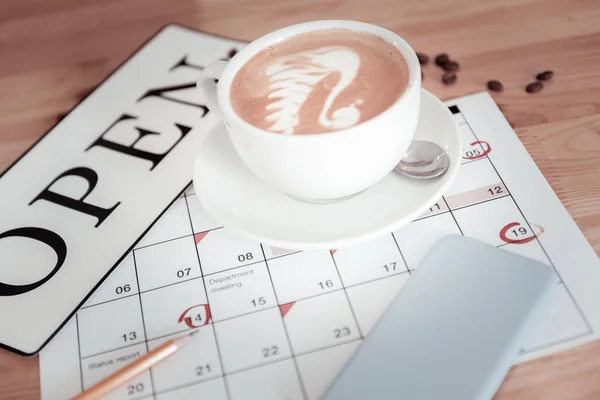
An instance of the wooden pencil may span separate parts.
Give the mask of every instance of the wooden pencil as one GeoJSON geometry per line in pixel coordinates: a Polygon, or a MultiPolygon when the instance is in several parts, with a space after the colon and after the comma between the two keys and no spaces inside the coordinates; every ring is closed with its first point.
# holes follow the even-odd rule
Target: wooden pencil
{"type": "Polygon", "coordinates": [[[191,339],[198,331],[196,330],[182,337],[170,340],[144,355],[118,371],[102,380],[76,396],[71,400],[92,400],[99,399],[122,386],[135,377],[171,356],[188,343],[191,339]]]}

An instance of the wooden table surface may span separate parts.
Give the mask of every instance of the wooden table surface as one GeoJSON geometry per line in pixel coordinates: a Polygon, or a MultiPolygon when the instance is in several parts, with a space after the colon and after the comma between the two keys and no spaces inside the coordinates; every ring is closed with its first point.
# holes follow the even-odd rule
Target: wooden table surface
{"type": "MultiPolygon", "coordinates": [[[[440,70],[430,65],[424,68],[424,87],[444,100],[484,90],[488,78],[503,81],[505,91],[492,95],[554,190],[596,251],[600,252],[600,0],[425,0],[411,1],[389,0],[301,0],[1,0],[0,7],[0,170],[4,169],[145,40],[166,23],[175,22],[211,33],[248,41],[279,27],[313,19],[356,19],[381,25],[403,36],[418,50],[431,55],[446,52],[462,65],[457,82],[448,88],[440,83],[440,70]],[[547,69],[555,70],[554,79],[539,94],[527,94],[524,89],[537,73],[547,69]]],[[[600,399],[600,341],[514,367],[496,395],[500,399],[600,399]]],[[[0,398],[19,400],[40,398],[37,358],[23,359],[0,350],[0,398]]]]}

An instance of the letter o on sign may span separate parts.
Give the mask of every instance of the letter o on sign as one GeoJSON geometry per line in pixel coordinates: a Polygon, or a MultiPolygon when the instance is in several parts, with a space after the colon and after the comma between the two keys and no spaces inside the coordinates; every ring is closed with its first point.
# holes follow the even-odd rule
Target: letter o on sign
{"type": "Polygon", "coordinates": [[[67,247],[65,242],[58,234],[46,229],[35,227],[23,227],[4,232],[0,235],[0,239],[10,237],[22,237],[40,241],[51,247],[55,252],[57,256],[57,260],[56,264],[50,273],[43,278],[33,283],[22,285],[13,285],[0,282],[0,296],[6,297],[23,294],[35,289],[48,281],[56,274],[63,264],[66,258],[67,251],[67,247]]]}

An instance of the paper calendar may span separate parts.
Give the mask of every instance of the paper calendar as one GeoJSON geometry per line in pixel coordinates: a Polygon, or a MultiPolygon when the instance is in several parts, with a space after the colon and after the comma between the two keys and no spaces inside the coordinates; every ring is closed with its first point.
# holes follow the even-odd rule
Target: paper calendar
{"type": "MultiPolygon", "coordinates": [[[[483,93],[446,102],[460,128],[465,149],[459,175],[445,195],[422,216],[401,229],[356,246],[325,251],[301,251],[278,248],[253,241],[220,226],[199,205],[191,186],[167,211],[40,355],[42,399],[64,399],[81,391],[169,339],[196,329],[200,332],[189,347],[124,386],[110,397],[116,399],[318,399],[377,321],[383,311],[436,240],[448,234],[463,234],[540,261],[554,269],[560,278],[558,293],[519,356],[521,362],[598,338],[600,326],[600,260],[551,189],[489,95],[483,93]]],[[[197,32],[170,27],[174,33],[186,36],[191,44],[197,32]]],[[[183,55],[202,51],[201,46],[181,49],[183,55]]],[[[213,45],[228,49],[228,44],[221,39],[213,45]]]]}

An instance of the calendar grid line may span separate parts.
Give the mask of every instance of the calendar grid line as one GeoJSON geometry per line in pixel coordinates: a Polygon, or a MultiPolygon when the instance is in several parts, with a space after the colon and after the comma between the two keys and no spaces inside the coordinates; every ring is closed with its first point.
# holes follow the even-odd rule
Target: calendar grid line
{"type": "MultiPolygon", "coordinates": [[[[219,230],[225,228],[222,226],[218,226],[220,227],[211,228],[204,231],[196,232],[192,229],[192,233],[190,234],[181,235],[176,237],[151,243],[143,246],[135,247],[134,250],[140,250],[149,248],[155,246],[178,240],[183,239],[188,237],[192,237],[197,233],[209,232],[219,230]]],[[[186,206],[187,204],[187,197],[186,199],[186,206]]]]}
{"type": "MultiPolygon", "coordinates": [[[[488,154],[485,157],[489,160],[490,164],[500,179],[503,185],[509,193],[512,200],[531,232],[534,232],[527,218],[524,214],[521,208],[517,202],[500,174],[488,154]]],[[[564,288],[576,307],[580,316],[589,330],[592,330],[591,325],[586,316],[582,311],[580,306],[572,294],[568,286],[565,283],[564,288]]],[[[536,234],[536,240],[542,250],[561,281],[565,281],[549,256],[545,248],[536,234]]],[[[465,115],[461,112],[469,129],[478,142],[480,140],[465,115]]]]}
{"type": "Polygon", "coordinates": [[[414,222],[419,221],[437,216],[449,213],[449,210],[444,210],[446,211],[442,211],[435,213],[434,213],[420,217],[417,218],[410,222],[414,222]]]}
{"type": "Polygon", "coordinates": [[[461,227],[458,223],[455,216],[449,206],[444,196],[442,196],[442,198],[445,203],[447,208],[448,208],[449,212],[457,226],[459,230],[460,234],[464,236],[464,234],[461,227]]]}
{"type": "MultiPolygon", "coordinates": [[[[279,300],[276,300],[277,304],[274,306],[260,308],[260,309],[241,314],[236,315],[231,317],[224,318],[214,322],[215,323],[219,323],[230,320],[260,312],[266,310],[276,308],[284,304],[279,304],[279,300]]],[[[408,269],[407,271],[400,271],[394,274],[390,274],[382,277],[376,278],[370,280],[347,286],[346,289],[348,289],[360,286],[377,281],[383,280],[389,278],[407,273],[409,273],[408,269]]],[[[343,286],[342,288],[333,289],[325,292],[309,296],[296,298],[293,302],[299,302],[307,300],[312,299],[334,293],[344,290],[343,286]]]]}
{"type": "Polygon", "coordinates": [[[129,344],[109,349],[109,350],[102,351],[88,355],[81,357],[81,361],[85,360],[102,355],[113,352],[125,349],[131,347],[137,346],[144,343],[142,340],[129,344]]]}
{"type": "MultiPolygon", "coordinates": [[[[93,307],[123,299],[130,297],[136,296],[139,294],[144,294],[179,284],[207,277],[225,272],[234,270],[238,268],[247,267],[252,265],[256,265],[264,262],[263,260],[249,264],[245,264],[234,267],[229,268],[216,272],[211,273],[206,275],[202,275],[190,278],[184,279],[164,285],[163,285],[140,291],[138,286],[138,292],[131,294],[100,302],[87,305],[88,306],[81,307],[81,309],[85,309],[93,307]]],[[[277,258],[284,257],[292,254],[285,254],[277,258]]]]}
{"type": "MultiPolygon", "coordinates": [[[[572,294],[570,289],[566,283],[564,283],[564,280],[543,246],[538,236],[535,235],[536,240],[548,260],[551,264],[559,279],[561,283],[563,283],[565,290],[571,300],[575,306],[580,316],[585,324],[587,328],[590,332],[594,332],[586,316],[582,311],[580,306],[572,294]]],[[[511,197],[519,210],[525,221],[529,229],[533,232],[530,224],[527,219],[522,212],[516,202],[512,196],[511,197]]]]}
{"type": "Polygon", "coordinates": [[[209,273],[205,275],[202,276],[204,277],[211,277],[209,276],[220,274],[234,270],[238,268],[246,267],[260,264],[266,261],[265,259],[257,261],[250,263],[242,264],[224,269],[214,272],[209,273]]]}
{"type": "Polygon", "coordinates": [[[462,166],[479,161],[486,159],[483,157],[481,158],[473,159],[471,160],[467,159],[467,161],[461,162],[461,166],[462,166]]]}
{"type": "Polygon", "coordinates": [[[284,257],[286,257],[292,255],[297,254],[301,252],[302,252],[302,250],[298,250],[296,251],[295,251],[288,253],[272,257],[267,259],[266,257],[265,260],[265,261],[269,261],[278,259],[284,257]]]}
{"type": "MultiPolygon", "coordinates": [[[[307,390],[306,392],[305,384],[302,378],[294,353],[293,348],[287,327],[286,322],[283,316],[280,311],[281,323],[282,323],[290,351],[290,354],[292,354],[292,359],[298,380],[302,391],[303,399],[308,399],[307,390]]],[[[271,284],[277,306],[278,308],[280,304],[276,289],[271,275],[270,268],[268,264],[262,243],[260,245],[261,251],[265,260],[266,267],[271,284]]]]}
{"type": "MultiPolygon", "coordinates": [[[[142,325],[144,332],[144,340],[147,354],[149,352],[148,339],[145,320],[144,315],[143,306],[141,298],[141,294],[139,290],[139,279],[136,260],[135,250],[133,250],[132,255],[135,273],[136,277],[136,281],[138,288],[138,296],[140,311],[142,319],[142,325]]],[[[153,372],[152,368],[150,368],[149,371],[152,393],[156,392],[155,391],[153,372]]],[[[154,394],[153,397],[154,399],[154,394]]]]}
{"type": "Polygon", "coordinates": [[[364,336],[356,315],[354,308],[347,292],[346,287],[338,268],[337,263],[333,254],[330,251],[330,255],[336,269],[341,286],[342,284],[342,289],[344,293],[345,297],[352,314],[355,323],[359,333],[360,339],[364,338],[364,336]]]}
{"type": "Polygon", "coordinates": [[[591,335],[593,332],[593,330],[587,330],[589,331],[582,333],[565,338],[564,338],[544,344],[545,345],[531,347],[524,351],[524,354],[529,354],[533,352],[541,350],[558,345],[574,340],[582,338],[591,335]]]}
{"type": "MultiPolygon", "coordinates": [[[[340,291],[357,287],[408,273],[409,275],[412,270],[407,267],[407,271],[401,271],[381,277],[372,279],[362,282],[346,286],[345,288],[332,289],[324,293],[320,293],[315,295],[295,299],[294,302],[299,302],[323,296],[340,291]]],[[[211,322],[207,325],[214,325],[264,311],[277,308],[281,305],[277,299],[276,301],[277,305],[262,308],[248,312],[221,319],[216,321],[211,317],[211,322]]],[[[101,355],[141,344],[142,340],[134,343],[122,346],[108,350],[81,357],[81,360],[83,360],[101,355]]],[[[149,342],[162,339],[166,337],[172,336],[196,329],[201,329],[202,327],[196,328],[188,328],[163,335],[146,339],[149,342]]]]}
{"type": "MultiPolygon", "coordinates": [[[[223,272],[230,271],[251,265],[256,265],[265,262],[265,260],[260,261],[252,264],[247,264],[229,268],[224,270],[208,274],[209,275],[194,277],[149,289],[141,291],[134,293],[101,302],[90,304],[81,308],[82,309],[87,309],[113,302],[142,294],[148,293],[168,287],[176,285],[222,273],[223,272]]],[[[339,290],[341,289],[335,289],[325,293],[299,298],[294,301],[301,301],[316,297],[339,290]]],[[[402,252],[399,247],[395,237],[393,237],[399,250],[406,267],[407,267],[407,271],[402,271],[395,274],[394,275],[410,272],[411,270],[407,265],[402,252]]],[[[384,279],[389,276],[378,278],[356,284],[349,285],[344,287],[349,288],[372,282],[377,280],[384,279]]],[[[267,261],[287,257],[300,252],[296,252],[283,255],[268,259],[267,261]]],[[[219,322],[230,319],[232,318],[225,318],[218,321],[219,322]]],[[[251,312],[239,315],[247,315],[256,311],[251,311],[251,312]]],[[[268,309],[266,308],[261,308],[261,310],[268,309]]],[[[149,340],[154,340],[157,338],[153,338],[149,340]]],[[[430,218],[428,216],[423,218],[430,218]]],[[[446,211],[442,213],[448,213],[446,211]]]]}
{"type": "Polygon", "coordinates": [[[406,272],[400,272],[403,273],[408,273],[411,277],[412,275],[411,270],[407,263],[404,255],[400,247],[396,237],[392,231],[391,233],[392,237],[397,248],[399,252],[405,266],[406,270],[406,272]]]}
{"type": "Polygon", "coordinates": [[[136,247],[132,250],[140,250],[155,246],[174,241],[182,239],[191,236],[193,236],[189,234],[185,234],[187,235],[183,235],[168,239],[155,242],[145,245],[137,247],[136,247]]]}
{"type": "MultiPolygon", "coordinates": [[[[176,331],[176,332],[169,333],[164,335],[161,335],[147,340],[151,342],[163,339],[172,336],[180,335],[180,334],[193,331],[196,330],[202,329],[202,328],[207,326],[208,324],[207,325],[199,327],[193,328],[188,328],[176,331]]],[[[209,323],[212,325],[212,322],[209,323]]]]}
{"type": "MultiPolygon", "coordinates": [[[[507,195],[495,196],[489,199],[480,201],[466,205],[458,207],[451,209],[449,206],[449,212],[457,211],[460,210],[483,204],[488,202],[501,199],[506,197],[510,197],[510,194],[505,194],[507,195]]],[[[437,215],[438,215],[442,213],[438,213],[437,215]]],[[[444,197],[444,201],[446,201],[445,199],[444,197]]],[[[446,203],[448,206],[447,202],[446,203]]]]}
{"type": "Polygon", "coordinates": [[[322,346],[306,351],[300,352],[294,355],[295,358],[300,357],[317,352],[337,347],[345,345],[350,343],[359,342],[365,339],[363,338],[356,338],[352,339],[348,339],[344,341],[338,342],[332,345],[328,345],[322,346]]]}
{"type": "MultiPolygon", "coordinates": [[[[141,290],[138,286],[139,293],[145,293],[188,281],[197,279],[201,277],[207,277],[218,274],[237,269],[237,268],[259,264],[264,261],[277,259],[299,253],[300,251],[296,251],[284,254],[269,258],[267,258],[263,251],[263,260],[240,265],[204,275],[201,270],[201,276],[191,278],[145,290],[141,290]]],[[[454,208],[450,208],[445,198],[441,198],[443,199],[448,209],[434,214],[422,216],[412,221],[414,222],[422,220],[464,209],[500,199],[510,196],[510,192],[501,196],[496,196],[489,199],[454,208]]],[[[128,295],[85,306],[82,309],[102,304],[132,296],[134,296],[138,293],[128,295]]],[[[139,248],[134,249],[139,250],[171,241],[170,240],[155,243],[139,248]]],[[[175,240],[193,236],[193,235],[188,235],[180,236],[172,240],[175,240]]],[[[222,227],[202,231],[205,232],[215,231],[224,228],[222,227]]],[[[457,224],[462,233],[462,228],[457,224]]],[[[477,160],[483,160],[483,158],[477,160]]],[[[394,240],[396,241],[395,235],[394,240]]]]}
{"type": "Polygon", "coordinates": [[[75,314],[76,322],[77,343],[78,351],[79,364],[80,374],[80,383],[81,391],[85,390],[84,389],[83,374],[83,370],[81,352],[81,346],[80,341],[79,328],[78,313],[75,314]]]}
{"type": "MultiPolygon", "coordinates": [[[[222,379],[224,380],[228,376],[239,374],[245,372],[281,362],[303,356],[313,353],[334,348],[356,342],[359,342],[365,339],[358,338],[348,340],[342,343],[337,343],[333,345],[322,347],[309,351],[303,352],[297,355],[293,355],[284,357],[271,361],[264,362],[250,367],[242,368],[231,372],[221,374],[221,375],[212,377],[199,381],[191,382],[187,384],[178,385],[168,389],[158,391],[154,394],[159,395],[164,394],[192,386],[215,380],[222,379]]],[[[148,398],[153,396],[148,395],[140,398],[148,398]]]]}
{"type": "MultiPolygon", "coordinates": [[[[215,231],[220,230],[225,228],[223,226],[219,226],[214,228],[210,228],[205,230],[200,231],[196,231],[193,226],[193,221],[190,221],[192,232],[191,236],[193,236],[198,233],[206,233],[215,231]]],[[[187,196],[185,196],[186,205],[188,205],[188,203],[187,196]]]]}
{"type": "MultiPolygon", "coordinates": [[[[279,300],[276,300],[276,305],[262,308],[233,316],[221,319],[214,321],[215,324],[230,320],[249,315],[260,312],[266,310],[276,308],[284,304],[279,304],[279,300]]],[[[372,279],[362,282],[346,286],[345,288],[348,289],[364,285],[370,283],[382,280],[407,273],[410,275],[408,267],[406,271],[400,271],[396,273],[387,275],[382,277],[372,279]]],[[[338,292],[345,289],[343,287],[341,288],[333,289],[323,293],[319,293],[314,295],[303,297],[296,298],[293,302],[299,302],[319,297],[338,292]]],[[[157,340],[154,338],[150,340],[157,340]]],[[[170,336],[170,334],[164,336],[170,336]]]]}
{"type": "Polygon", "coordinates": [[[196,280],[201,279],[204,277],[202,276],[196,276],[198,277],[187,278],[189,279],[184,279],[171,283],[165,285],[159,286],[149,289],[142,291],[138,291],[139,294],[144,294],[152,292],[172,286],[196,280]]]}
{"type": "Polygon", "coordinates": [[[193,187],[193,183],[190,183],[186,188],[186,190],[182,196],[184,197],[195,196],[195,189],[193,187]],[[193,193],[187,193],[187,189],[188,191],[191,187],[193,191],[193,193]]]}
{"type": "Polygon", "coordinates": [[[449,213],[452,211],[456,211],[468,208],[496,200],[506,197],[510,196],[510,194],[505,194],[507,195],[498,196],[485,200],[479,201],[462,206],[454,208],[449,207],[447,202],[443,199],[448,207],[448,209],[443,211],[436,212],[431,214],[422,216],[415,219],[410,222],[414,222],[441,215],[449,213]]]}
{"type": "MultiPolygon", "coordinates": [[[[512,243],[504,242],[506,243],[502,243],[498,245],[496,245],[497,248],[501,248],[507,246],[511,244],[515,244],[516,243],[512,243]]],[[[524,239],[528,239],[532,237],[526,237],[528,238],[524,238],[524,239]]]]}
{"type": "Polygon", "coordinates": [[[131,400],[141,400],[145,399],[154,398],[154,394],[150,395],[144,395],[140,397],[132,397],[131,400]]]}
{"type": "Polygon", "coordinates": [[[109,303],[123,299],[129,298],[130,297],[137,296],[139,292],[139,288],[138,287],[138,292],[132,293],[134,294],[129,294],[124,296],[118,297],[100,302],[87,305],[80,308],[80,310],[81,310],[109,303]]]}
{"type": "MultiPolygon", "coordinates": [[[[502,248],[511,245],[518,245],[521,243],[517,242],[513,243],[509,242],[505,242],[495,246],[498,248],[502,248]]],[[[520,240],[525,240],[533,238],[537,238],[537,236],[535,233],[531,235],[533,236],[529,236],[522,239],[520,240]]],[[[548,256],[544,254],[545,258],[549,260],[548,256]]],[[[560,282],[563,282],[561,278],[560,282]]],[[[560,276],[559,277],[560,279],[560,276]]]]}
{"type": "MultiPolygon", "coordinates": [[[[143,246],[134,248],[134,250],[140,250],[145,249],[177,240],[184,239],[189,237],[193,237],[195,235],[199,233],[211,232],[224,229],[223,225],[218,227],[209,229],[184,235],[179,236],[172,239],[169,239],[153,243],[143,246]]],[[[265,258],[265,260],[272,260],[294,254],[301,252],[303,250],[293,250],[288,253],[276,256],[265,258]]],[[[261,261],[250,263],[243,265],[250,265],[260,263],[261,261]]],[[[212,273],[202,276],[208,276],[219,272],[214,272],[216,273],[212,273]]],[[[226,271],[224,270],[220,272],[226,271]]]]}
{"type": "Polygon", "coordinates": [[[167,389],[160,390],[156,392],[156,395],[160,395],[172,392],[178,390],[207,382],[214,381],[214,380],[223,379],[224,381],[224,375],[222,374],[217,376],[216,376],[199,381],[192,382],[171,387],[167,389]]]}
{"type": "MultiPolygon", "coordinates": [[[[216,330],[214,323],[209,323],[212,327],[213,334],[215,339],[215,344],[220,365],[222,371],[224,375],[224,366],[223,361],[216,330]]],[[[184,196],[185,203],[191,230],[194,231],[193,224],[190,211],[188,202],[186,197],[184,196]]],[[[197,258],[198,266],[200,270],[201,276],[203,275],[202,264],[197,246],[194,246],[197,258]]],[[[224,385],[227,399],[231,399],[230,391],[227,380],[224,376],[224,385]]],[[[206,286],[206,282],[202,276],[202,281],[205,293],[206,299],[209,308],[210,310],[210,301],[208,296],[208,292],[206,286]]]]}

